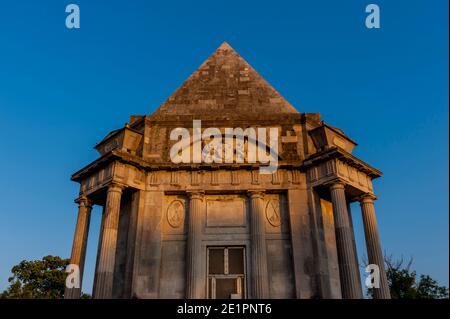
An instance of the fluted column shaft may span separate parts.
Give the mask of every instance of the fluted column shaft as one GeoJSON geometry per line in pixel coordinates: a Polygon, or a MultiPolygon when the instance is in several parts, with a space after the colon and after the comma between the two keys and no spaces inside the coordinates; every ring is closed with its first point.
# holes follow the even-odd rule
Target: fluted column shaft
{"type": "Polygon", "coordinates": [[[374,207],[374,200],[373,196],[364,196],[360,201],[364,228],[367,251],[369,264],[376,264],[379,268],[379,288],[374,288],[373,290],[375,299],[390,299],[390,293],[384,266],[384,262],[378,231],[374,207]]]}
{"type": "Polygon", "coordinates": [[[77,221],[73,242],[72,250],[71,254],[70,263],[79,266],[79,288],[70,288],[66,287],[64,295],[65,299],[76,299],[80,298],[81,294],[81,289],[83,274],[86,251],[91,213],[92,207],[92,202],[88,198],[83,196],[76,201],[79,205],[77,221]]]}
{"type": "Polygon", "coordinates": [[[188,224],[187,252],[186,279],[186,299],[198,299],[202,298],[202,291],[204,291],[200,284],[202,275],[201,266],[202,261],[200,257],[201,255],[202,225],[203,193],[198,192],[190,194],[190,200],[188,224]]]}
{"type": "Polygon", "coordinates": [[[362,298],[362,290],[360,285],[357,261],[353,244],[353,235],[346,201],[344,184],[340,183],[336,183],[330,186],[335,227],[337,252],[338,254],[340,276],[342,295],[343,299],[358,299],[362,298]]]}
{"type": "Polygon", "coordinates": [[[251,202],[251,213],[250,220],[251,242],[252,270],[252,278],[251,282],[253,297],[255,299],[264,299],[269,298],[269,288],[267,264],[267,259],[266,244],[265,231],[264,208],[263,193],[258,191],[251,191],[249,194],[251,202]]]}
{"type": "Polygon", "coordinates": [[[104,218],[102,234],[100,252],[95,281],[95,291],[94,298],[99,299],[108,299],[112,298],[113,279],[114,271],[116,249],[120,209],[121,198],[123,187],[124,186],[113,183],[108,187],[106,203],[104,211],[104,218]]]}

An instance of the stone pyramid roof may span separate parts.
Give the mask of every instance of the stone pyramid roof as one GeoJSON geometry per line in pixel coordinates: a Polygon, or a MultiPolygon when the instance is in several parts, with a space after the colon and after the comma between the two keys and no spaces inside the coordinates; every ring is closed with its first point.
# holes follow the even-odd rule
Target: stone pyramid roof
{"type": "Polygon", "coordinates": [[[175,115],[191,115],[200,117],[202,115],[224,115],[236,117],[254,114],[266,115],[275,114],[298,114],[297,110],[288,102],[266,81],[229,45],[225,41],[155,112],[151,116],[160,117],[175,115]]]}

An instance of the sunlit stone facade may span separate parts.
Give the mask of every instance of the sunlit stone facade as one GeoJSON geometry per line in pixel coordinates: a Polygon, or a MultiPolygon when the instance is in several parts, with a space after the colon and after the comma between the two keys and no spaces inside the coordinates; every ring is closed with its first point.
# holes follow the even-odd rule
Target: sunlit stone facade
{"type": "MultiPolygon", "coordinates": [[[[225,42],[151,115],[131,116],[126,126],[110,133],[96,145],[100,157],[74,174],[71,179],[81,184],[77,201],[79,208],[71,260],[83,272],[89,222],[92,205],[101,205],[103,209],[93,294],[95,298],[362,298],[362,289],[355,246],[352,215],[362,213],[369,262],[380,266],[380,288],[375,290],[375,298],[389,298],[375,216],[372,180],[382,173],[351,154],[356,143],[339,129],[325,124],[318,113],[300,113],[291,105],[225,42]],[[278,169],[272,174],[260,174],[261,163],[172,163],[169,151],[176,141],[170,140],[170,132],[179,126],[192,130],[194,120],[201,120],[204,127],[228,128],[275,127],[278,131],[278,169]],[[356,201],[361,203],[361,212],[350,212],[349,204],[356,201]]],[[[66,298],[79,298],[80,289],[66,289],[66,298]]]]}

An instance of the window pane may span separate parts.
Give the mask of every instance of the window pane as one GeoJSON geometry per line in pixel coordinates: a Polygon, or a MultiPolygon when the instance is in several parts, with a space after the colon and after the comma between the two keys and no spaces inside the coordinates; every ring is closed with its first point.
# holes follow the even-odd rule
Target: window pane
{"type": "Polygon", "coordinates": [[[216,299],[230,299],[231,295],[235,293],[236,291],[236,279],[230,279],[232,278],[228,279],[216,279],[216,299]]]}
{"type": "Polygon", "coordinates": [[[244,258],[243,249],[241,248],[238,249],[234,248],[229,248],[228,251],[229,272],[229,274],[244,274],[244,258]]]}
{"type": "Polygon", "coordinates": [[[209,249],[209,274],[224,274],[224,249],[209,249]]]}

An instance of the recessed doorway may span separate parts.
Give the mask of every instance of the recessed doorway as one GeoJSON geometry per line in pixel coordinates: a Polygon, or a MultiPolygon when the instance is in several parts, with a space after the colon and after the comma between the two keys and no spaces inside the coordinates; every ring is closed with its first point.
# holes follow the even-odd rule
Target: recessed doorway
{"type": "Polygon", "coordinates": [[[246,281],[245,252],[245,247],[231,246],[229,247],[208,247],[207,251],[208,279],[208,298],[213,299],[244,299],[246,295],[246,281]]]}

